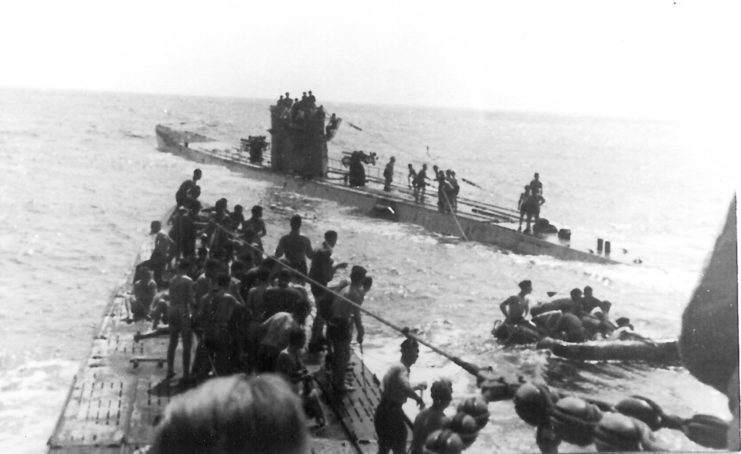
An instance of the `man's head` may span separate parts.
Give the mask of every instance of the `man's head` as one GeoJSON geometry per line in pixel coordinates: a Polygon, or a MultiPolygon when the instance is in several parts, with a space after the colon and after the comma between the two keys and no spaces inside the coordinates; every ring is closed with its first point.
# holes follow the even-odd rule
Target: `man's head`
{"type": "Polygon", "coordinates": [[[585,297],[591,297],[593,293],[593,289],[589,286],[585,286],[584,288],[584,292],[583,293],[585,297]]]}
{"type": "Polygon", "coordinates": [[[253,217],[256,218],[261,218],[263,215],[263,209],[261,206],[257,205],[256,205],[252,207],[251,212],[253,217]]]}
{"type": "Polygon", "coordinates": [[[247,269],[246,263],[240,260],[236,260],[232,262],[231,268],[231,272],[232,276],[236,277],[240,277],[247,269]]]}
{"type": "Polygon", "coordinates": [[[292,230],[296,230],[300,229],[302,223],[302,219],[300,215],[296,214],[291,217],[290,222],[290,226],[292,230]]]}
{"type": "Polygon", "coordinates": [[[285,96],[287,99],[290,99],[290,95],[288,91],[287,93],[286,91],[285,96]]]}
{"type": "Polygon", "coordinates": [[[534,178],[535,180],[539,180],[539,173],[535,172],[537,173],[534,173],[534,178]]]}
{"type": "Polygon", "coordinates": [[[286,288],[289,284],[291,280],[291,273],[288,269],[282,268],[277,274],[277,276],[278,286],[282,288],[286,288]]]}
{"type": "Polygon", "coordinates": [[[411,338],[406,338],[401,344],[401,361],[408,367],[414,364],[417,360],[419,356],[419,344],[415,339],[411,338]]]}
{"type": "Polygon", "coordinates": [[[365,292],[367,292],[371,289],[373,282],[373,278],[370,276],[365,276],[362,281],[362,287],[365,292]]]}
{"type": "Polygon", "coordinates": [[[366,277],[367,271],[364,267],[357,265],[352,267],[350,275],[351,284],[356,285],[362,285],[362,280],[366,277]]]}
{"type": "Polygon", "coordinates": [[[445,408],[452,400],[452,387],[451,383],[447,380],[436,380],[432,385],[430,390],[432,401],[433,399],[433,405],[439,406],[445,408]]]}
{"type": "Polygon", "coordinates": [[[195,169],[193,173],[193,181],[197,181],[201,179],[202,175],[202,173],[201,169],[195,169]]]}
{"type": "Polygon", "coordinates": [[[521,291],[525,293],[529,293],[532,292],[532,282],[529,280],[523,280],[517,285],[520,287],[521,291]]]}
{"type": "Polygon", "coordinates": [[[152,221],[150,225],[150,234],[154,234],[158,233],[161,229],[161,223],[162,222],[154,220],[156,221],[152,221]]]}
{"type": "Polygon", "coordinates": [[[260,267],[257,271],[255,275],[255,279],[257,284],[265,283],[269,282],[270,272],[268,269],[260,267]]]}
{"type": "Polygon", "coordinates": [[[243,206],[238,204],[234,206],[234,212],[235,214],[239,214],[243,213],[243,206]]]}
{"type": "Polygon", "coordinates": [[[335,246],[337,242],[338,236],[337,232],[333,230],[329,230],[325,232],[324,237],[325,241],[330,247],[334,247],[335,246]]]}
{"type": "Polygon", "coordinates": [[[307,431],[307,424],[300,399],[283,378],[272,374],[249,377],[241,374],[211,379],[194,389],[173,398],[166,408],[164,418],[155,431],[152,451],[161,454],[180,454],[246,452],[301,454],[309,451],[309,439],[307,431]]]}
{"type": "Polygon", "coordinates": [[[208,278],[215,279],[218,275],[221,270],[222,264],[217,260],[213,259],[209,259],[204,266],[204,270],[205,274],[208,278]]]}
{"type": "Polygon", "coordinates": [[[580,289],[576,288],[575,288],[570,292],[570,296],[573,301],[579,301],[582,297],[582,292],[580,289]]]}
{"type": "Polygon", "coordinates": [[[306,340],[306,335],[305,330],[297,326],[290,329],[288,339],[289,345],[295,349],[300,349],[304,347],[306,340]]]}
{"type": "Polygon", "coordinates": [[[408,166],[408,167],[410,170],[413,169],[413,164],[409,163],[408,166]]]}
{"type": "Polygon", "coordinates": [[[220,288],[224,289],[228,289],[229,286],[231,281],[230,276],[227,274],[219,274],[216,280],[217,286],[220,288]]]}
{"type": "Polygon", "coordinates": [[[635,329],[634,328],[632,324],[630,323],[630,319],[626,317],[621,317],[616,320],[616,324],[619,328],[623,327],[627,327],[631,330],[635,329]]]}
{"type": "Polygon", "coordinates": [[[187,259],[184,259],[179,262],[178,266],[178,270],[183,273],[185,273],[190,269],[191,265],[191,261],[187,259]]]}
{"type": "Polygon", "coordinates": [[[395,162],[395,157],[392,156],[390,159],[390,162],[393,163],[395,162]]]}

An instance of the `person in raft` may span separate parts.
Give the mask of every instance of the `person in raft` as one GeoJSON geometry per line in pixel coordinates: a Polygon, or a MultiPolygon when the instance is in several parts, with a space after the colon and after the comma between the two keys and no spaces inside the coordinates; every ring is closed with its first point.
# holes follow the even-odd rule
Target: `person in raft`
{"type": "Polygon", "coordinates": [[[532,298],[531,294],[533,289],[531,280],[523,280],[518,285],[521,291],[516,295],[510,297],[500,304],[500,309],[505,317],[505,323],[512,325],[524,325],[534,330],[537,328],[526,319],[529,313],[532,298]]]}

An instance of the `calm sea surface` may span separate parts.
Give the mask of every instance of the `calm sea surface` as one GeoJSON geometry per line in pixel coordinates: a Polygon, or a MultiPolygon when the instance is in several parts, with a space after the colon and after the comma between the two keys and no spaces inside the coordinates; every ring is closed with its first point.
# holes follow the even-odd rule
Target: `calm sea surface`
{"type": "MultiPolygon", "coordinates": [[[[536,298],[545,299],[547,290],[565,294],[573,287],[593,286],[596,296],[613,301],[613,313],[630,317],[638,331],[659,339],[678,336],[681,312],[690,297],[732,197],[735,174],[731,157],[739,149],[737,139],[707,119],[707,126],[638,120],[326,103],[324,107],[363,129],[359,131],[344,125],[330,146],[331,155],[356,148],[379,153],[382,163],[395,154],[399,174],[408,162],[438,164],[486,188],[462,187],[463,195],[514,207],[518,195],[536,170],[540,173],[547,202],[541,214],[557,225],[569,227],[579,239],[610,238],[615,254],[642,258],[642,266],[607,266],[509,254],[492,247],[431,234],[416,226],[395,224],[364,217],[335,204],[286,193],[215,166],[203,166],[202,199],[210,203],[223,196],[233,203],[267,205],[268,249],[287,229],[287,219],[296,211],[306,218],[304,231],[318,245],[323,231],[332,228],[340,233],[336,258],[367,267],[376,280],[365,306],[402,326],[417,328],[425,338],[456,355],[512,378],[519,375],[613,402],[632,394],[648,395],[669,411],[686,417],[696,412],[728,417],[724,396],[697,382],[681,367],[657,368],[639,364],[579,364],[550,357],[542,352],[498,346],[489,334],[493,321],[501,317],[497,304],[517,290],[517,281],[532,279],[536,298]]],[[[270,100],[135,95],[127,94],[0,90],[0,306],[0,447],[3,452],[41,453],[52,431],[75,372],[88,351],[91,337],[111,292],[127,273],[152,221],[172,205],[175,189],[193,171],[194,163],[156,150],[154,125],[184,123],[202,133],[235,143],[246,135],[267,134],[270,100]]],[[[510,402],[491,404],[492,420],[469,452],[537,452],[533,429],[517,418],[510,402]]],[[[465,372],[425,348],[411,379],[452,378],[457,400],[475,394],[474,382],[465,372]]],[[[398,357],[399,336],[369,319],[365,359],[378,375],[398,357]]],[[[697,450],[695,445],[670,431],[658,433],[675,449],[697,450]]],[[[579,449],[562,444],[562,451],[579,449]]]]}

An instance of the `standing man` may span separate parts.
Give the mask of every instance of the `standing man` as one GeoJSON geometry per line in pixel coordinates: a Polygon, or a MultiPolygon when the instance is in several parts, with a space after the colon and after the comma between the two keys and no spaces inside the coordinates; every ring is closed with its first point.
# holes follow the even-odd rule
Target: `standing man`
{"type": "Polygon", "coordinates": [[[520,217],[518,231],[521,231],[523,217],[526,217],[526,228],[525,233],[531,233],[530,224],[534,217],[535,221],[539,220],[540,206],[545,203],[545,199],[540,194],[535,192],[531,186],[530,190],[530,194],[526,196],[524,201],[520,204],[520,217]]]}
{"type": "Polygon", "coordinates": [[[542,195],[543,193],[543,187],[542,183],[539,179],[539,173],[535,172],[533,180],[532,180],[529,185],[531,190],[532,195],[542,195]]]}
{"type": "Polygon", "coordinates": [[[243,238],[250,244],[256,244],[261,252],[263,250],[262,239],[266,234],[266,226],[263,217],[263,207],[256,205],[251,208],[251,218],[243,222],[243,238]]]}
{"type": "Polygon", "coordinates": [[[383,389],[380,402],[375,412],[374,421],[379,446],[378,454],[387,454],[391,451],[395,454],[406,454],[407,431],[404,412],[402,406],[408,398],[414,399],[422,410],[425,406],[424,400],[416,393],[416,389],[423,389],[427,386],[423,384],[412,387],[409,381],[410,367],[417,361],[419,354],[419,347],[416,340],[408,338],[401,344],[401,361],[391,366],[383,378],[383,389]]]}
{"type": "Polygon", "coordinates": [[[154,235],[153,244],[153,249],[148,264],[149,268],[154,272],[154,278],[159,288],[163,287],[162,276],[170,259],[170,252],[174,244],[172,240],[168,235],[161,231],[161,221],[151,221],[150,235],[154,235]]]}
{"type": "Polygon", "coordinates": [[[167,352],[167,379],[174,377],[174,355],[180,338],[182,338],[183,346],[182,352],[183,374],[182,380],[187,382],[190,378],[190,363],[192,339],[191,321],[190,317],[192,309],[195,305],[194,284],[191,278],[186,275],[191,264],[186,260],[182,260],[179,265],[177,274],[169,282],[170,303],[168,315],[169,325],[169,342],[167,352]]]}
{"type": "Polygon", "coordinates": [[[195,189],[197,185],[198,180],[200,180],[202,176],[202,173],[200,169],[195,169],[193,173],[193,177],[189,180],[185,180],[180,186],[175,196],[177,205],[179,206],[186,205],[188,198],[196,198],[195,193],[195,189]]]}
{"type": "Polygon", "coordinates": [[[366,291],[363,287],[363,281],[366,277],[367,270],[360,266],[354,266],[351,271],[350,280],[350,286],[342,290],[340,294],[343,298],[335,298],[331,305],[329,312],[330,317],[327,321],[327,338],[331,344],[333,353],[332,368],[332,375],[336,391],[340,393],[352,391],[352,387],[346,385],[345,376],[350,357],[350,348],[353,322],[357,330],[357,343],[362,344],[364,336],[364,330],[359,305],[362,305],[366,291]],[[355,304],[350,304],[348,300],[355,304]]]}
{"type": "Polygon", "coordinates": [[[424,203],[424,200],[427,183],[428,182],[424,181],[429,179],[426,174],[427,166],[425,163],[417,174],[414,181],[414,195],[416,203],[424,203]]]}
{"type": "MultiPolygon", "coordinates": [[[[311,283],[311,291],[314,297],[314,301],[317,303],[326,292],[325,288],[332,279],[337,269],[346,267],[347,263],[341,263],[334,265],[331,257],[338,238],[337,232],[329,229],[324,235],[324,241],[321,247],[315,250],[309,273],[309,277],[319,284],[311,283]]],[[[318,310],[312,326],[311,338],[309,344],[309,351],[318,351],[319,345],[321,341],[325,321],[318,310]]]]}
{"type": "Polygon", "coordinates": [[[408,187],[409,189],[413,189],[415,185],[417,173],[414,169],[412,163],[408,164],[408,177],[407,175],[408,187]]]}
{"type": "Polygon", "coordinates": [[[384,185],[384,191],[389,192],[391,191],[391,185],[393,180],[394,170],[395,157],[392,156],[386,166],[383,173],[384,179],[385,180],[384,185]]]}
{"type": "MultiPolygon", "coordinates": [[[[296,214],[290,220],[291,231],[280,239],[274,255],[278,259],[284,255],[288,265],[303,276],[307,275],[308,269],[306,258],[313,259],[313,252],[310,241],[307,237],[300,234],[302,219],[300,215],[296,214]]],[[[303,277],[300,278],[301,282],[303,282],[303,277]]]]}

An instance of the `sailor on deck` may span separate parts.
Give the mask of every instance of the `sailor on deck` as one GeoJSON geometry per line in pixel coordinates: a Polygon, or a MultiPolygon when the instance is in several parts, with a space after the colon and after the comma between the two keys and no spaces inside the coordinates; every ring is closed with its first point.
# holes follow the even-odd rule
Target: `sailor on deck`
{"type": "Polygon", "coordinates": [[[386,166],[383,173],[384,179],[384,191],[389,192],[391,191],[391,185],[393,180],[394,170],[395,157],[392,156],[386,166]]]}
{"type": "Polygon", "coordinates": [[[274,255],[279,258],[284,255],[288,265],[297,271],[301,275],[306,276],[308,269],[306,258],[313,259],[313,251],[310,240],[307,237],[300,234],[300,230],[302,222],[301,216],[297,214],[290,218],[290,223],[291,231],[280,239],[274,255]]]}
{"type": "Polygon", "coordinates": [[[408,338],[401,345],[401,361],[391,366],[383,378],[383,389],[380,402],[374,416],[374,423],[378,439],[378,454],[387,454],[391,451],[395,454],[402,454],[406,452],[407,429],[402,405],[410,398],[415,400],[420,408],[424,408],[425,404],[421,397],[417,395],[416,390],[426,388],[426,384],[420,384],[413,387],[409,381],[409,374],[411,366],[416,363],[419,356],[419,346],[416,340],[408,338]]]}

